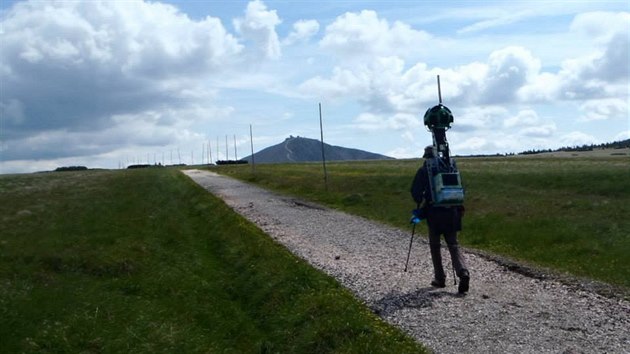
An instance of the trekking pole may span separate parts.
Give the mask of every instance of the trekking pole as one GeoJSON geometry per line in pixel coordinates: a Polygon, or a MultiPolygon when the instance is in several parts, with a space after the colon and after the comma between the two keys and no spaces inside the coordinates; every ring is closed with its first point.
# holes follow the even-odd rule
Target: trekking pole
{"type": "Polygon", "coordinates": [[[407,272],[408,264],[413,241],[414,236],[415,232],[416,223],[414,223],[412,228],[412,232],[410,241],[408,253],[406,262],[404,270],[404,272],[407,272]]]}

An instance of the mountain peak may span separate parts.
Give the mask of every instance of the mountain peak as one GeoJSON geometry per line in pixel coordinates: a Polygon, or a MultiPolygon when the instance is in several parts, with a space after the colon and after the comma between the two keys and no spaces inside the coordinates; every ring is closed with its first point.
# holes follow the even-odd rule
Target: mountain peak
{"type": "MultiPolygon", "coordinates": [[[[322,160],[322,146],[319,140],[290,135],[283,142],[264,149],[254,154],[254,159],[256,163],[272,163],[295,162],[313,162],[322,160]]],[[[324,143],[324,153],[327,161],[366,160],[391,159],[391,157],[356,149],[334,146],[324,143]]],[[[251,162],[251,155],[242,159],[251,162]]]]}

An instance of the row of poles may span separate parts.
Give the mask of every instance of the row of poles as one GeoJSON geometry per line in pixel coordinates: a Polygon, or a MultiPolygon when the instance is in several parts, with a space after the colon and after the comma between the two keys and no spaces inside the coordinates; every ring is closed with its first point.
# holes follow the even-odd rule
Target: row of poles
{"type": "MultiPolygon", "coordinates": [[[[319,103],[319,118],[320,128],[321,148],[324,177],[325,189],[328,190],[328,178],[326,166],[326,159],[325,155],[323,130],[322,111],[321,103],[319,103]]],[[[213,163],[212,149],[210,141],[202,145],[202,149],[201,164],[204,164],[204,160],[209,164],[213,163]]],[[[253,140],[253,135],[252,126],[250,123],[249,127],[250,139],[252,172],[255,172],[255,166],[253,140]]],[[[131,160],[127,158],[126,166],[142,163],[141,158],[133,159],[131,160]]],[[[225,135],[225,152],[226,160],[229,160],[228,135],[225,135]]],[[[234,161],[238,160],[237,152],[236,135],[234,135],[234,161]]],[[[219,138],[217,135],[215,153],[217,158],[214,162],[218,161],[219,143],[219,138]]],[[[179,147],[177,150],[177,156],[180,166],[183,162],[179,147]]],[[[170,164],[174,165],[173,156],[173,151],[171,148],[170,153],[170,164]]],[[[162,160],[158,163],[165,166],[165,159],[164,152],[162,152],[162,160]]],[[[154,153],[153,165],[158,165],[157,154],[154,153]]],[[[194,152],[191,150],[191,165],[194,165],[194,152]]],[[[150,165],[150,155],[148,152],[146,162],[150,165]]],[[[122,160],[119,164],[119,168],[123,168],[123,163],[122,160]]]]}
{"type": "MultiPolygon", "coordinates": [[[[219,160],[218,152],[219,150],[219,137],[217,136],[216,160],[213,158],[211,144],[209,140],[207,143],[202,144],[201,164],[205,163],[210,164],[219,160]]],[[[146,160],[146,164],[151,164],[151,154],[147,153],[145,161],[141,156],[128,158],[126,160],[126,165],[143,164],[146,160]]],[[[160,153],[162,157],[159,161],[156,153],[153,154],[153,164],[156,165],[161,164],[166,165],[165,152],[160,153]]],[[[228,136],[226,134],[225,139],[225,156],[226,160],[229,160],[228,136]]],[[[177,147],[176,154],[177,163],[180,164],[184,163],[179,147],[178,149],[177,147]]],[[[252,127],[250,124],[250,142],[252,157],[252,163],[254,159],[253,146],[252,127]]],[[[234,135],[234,160],[238,160],[238,153],[236,141],[236,135],[234,135]]],[[[173,154],[174,150],[170,149],[170,164],[174,165],[175,163],[173,154]]],[[[193,166],[195,164],[194,153],[192,149],[190,155],[190,161],[193,166]]],[[[119,163],[119,168],[123,168],[125,165],[121,160],[119,163]]]]}

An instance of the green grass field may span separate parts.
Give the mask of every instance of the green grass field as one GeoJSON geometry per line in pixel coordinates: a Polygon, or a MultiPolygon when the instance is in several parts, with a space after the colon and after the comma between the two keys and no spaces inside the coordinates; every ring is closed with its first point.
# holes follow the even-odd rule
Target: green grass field
{"type": "Polygon", "coordinates": [[[293,353],[417,353],[425,350],[398,330],[384,323],[331,278],[311,268],[175,169],[147,169],[126,171],[96,171],[52,173],[0,177],[0,352],[5,353],[293,353]]]}
{"type": "MultiPolygon", "coordinates": [[[[525,262],[630,288],[630,159],[625,157],[577,158],[548,158],[499,157],[495,158],[467,158],[457,159],[466,189],[466,213],[460,242],[466,246],[495,253],[525,262]]],[[[217,172],[246,180],[274,190],[310,199],[335,208],[390,224],[405,229],[409,229],[408,221],[415,206],[409,194],[410,184],[421,160],[395,160],[391,161],[328,163],[328,192],[325,188],[321,163],[270,165],[256,165],[255,174],[250,166],[223,166],[212,168],[217,172]]],[[[426,224],[422,222],[423,230],[426,235],[426,224]]]]}

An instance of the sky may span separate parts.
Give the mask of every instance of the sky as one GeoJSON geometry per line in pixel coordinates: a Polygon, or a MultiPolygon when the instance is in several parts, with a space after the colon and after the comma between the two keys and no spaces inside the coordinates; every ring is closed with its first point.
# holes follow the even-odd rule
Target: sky
{"type": "Polygon", "coordinates": [[[440,75],[442,99],[454,114],[454,122],[447,135],[452,155],[505,153],[609,142],[630,138],[629,91],[630,3],[626,1],[349,1],[258,1],[221,0],[165,1],[116,0],[106,1],[0,1],[0,173],[24,173],[78,165],[94,168],[118,168],[137,163],[197,163],[241,157],[284,141],[289,135],[320,139],[319,108],[321,102],[324,140],[328,144],[360,149],[397,158],[419,157],[432,138],[423,123],[424,112],[439,102],[436,75],[440,75]]]}

